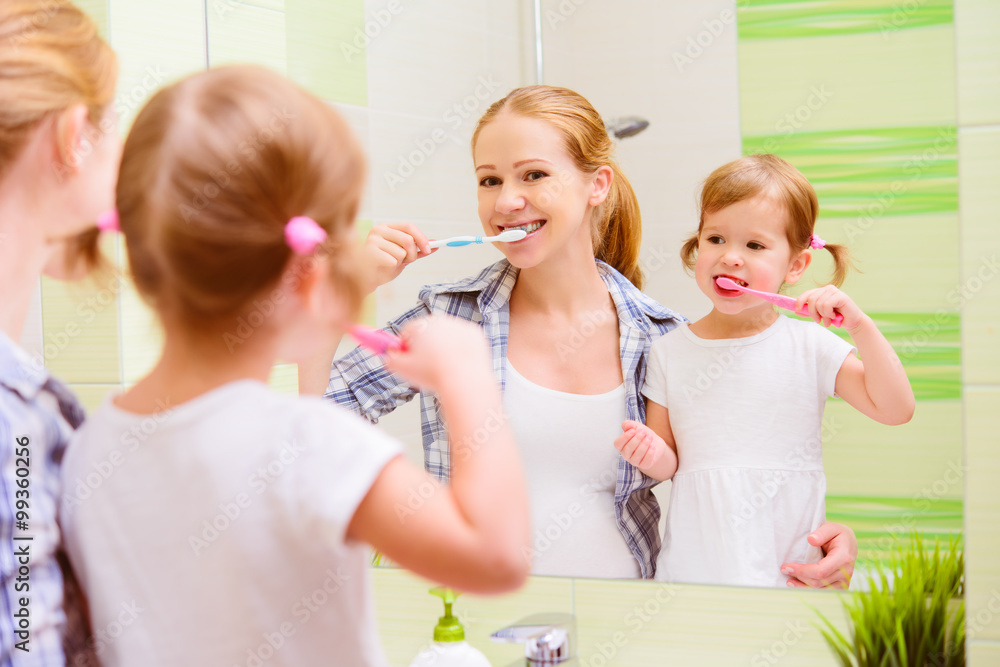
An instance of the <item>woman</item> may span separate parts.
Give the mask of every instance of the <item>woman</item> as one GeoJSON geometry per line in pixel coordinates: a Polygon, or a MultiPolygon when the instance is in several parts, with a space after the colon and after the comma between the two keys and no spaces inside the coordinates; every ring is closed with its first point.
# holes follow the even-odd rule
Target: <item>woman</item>
{"type": "MultiPolygon", "coordinates": [[[[650,489],[656,482],[625,462],[611,446],[626,419],[644,421],[644,402],[639,398],[650,343],[679,323],[682,318],[641,293],[643,278],[638,261],[641,233],[639,209],[633,190],[611,157],[613,147],[598,113],[582,96],[564,88],[532,86],[515,90],[491,106],[480,120],[471,140],[478,183],[480,220],[488,236],[519,227],[529,233],[523,240],[498,246],[506,257],[475,277],[457,283],[424,287],[418,306],[388,325],[391,332],[432,312],[445,312],[481,323],[493,349],[494,373],[504,392],[505,412],[519,441],[527,469],[534,529],[533,574],[652,578],[660,545],[658,505],[650,489]]],[[[417,394],[402,379],[389,373],[379,357],[358,349],[333,363],[326,395],[373,421],[417,394]]],[[[784,566],[804,585],[847,585],[857,543],[849,528],[827,523],[809,539],[830,553],[820,564],[784,566]]],[[[412,224],[376,226],[366,244],[379,271],[379,285],[395,277],[406,265],[431,253],[426,237],[412,224]]],[[[449,477],[449,450],[435,397],[421,395],[425,467],[441,479],[449,477]]],[[[316,391],[323,381],[304,373],[301,389],[316,391]]]]}
{"type": "Polygon", "coordinates": [[[68,437],[83,419],[83,411],[70,392],[14,342],[19,341],[40,276],[69,277],[76,272],[74,257],[97,258],[96,232],[90,233],[100,212],[112,207],[120,149],[116,117],[111,107],[117,75],[117,60],[89,17],[65,0],[7,0],[0,5],[0,181],[0,361],[0,458],[4,467],[0,511],[2,605],[6,612],[0,620],[0,665],[10,665],[15,656],[34,659],[33,665],[80,664],[88,635],[83,604],[78,600],[73,575],[65,569],[65,606],[63,560],[56,517],[60,489],[59,471],[68,437]]]}

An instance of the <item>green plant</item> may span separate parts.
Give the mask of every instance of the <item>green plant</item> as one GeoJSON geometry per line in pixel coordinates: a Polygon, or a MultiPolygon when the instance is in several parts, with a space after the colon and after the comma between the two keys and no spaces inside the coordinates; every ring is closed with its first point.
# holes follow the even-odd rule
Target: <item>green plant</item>
{"type": "Polygon", "coordinates": [[[945,550],[941,549],[940,540],[936,540],[932,551],[925,549],[922,536],[914,531],[907,546],[898,545],[886,565],[878,564],[869,590],[846,597],[844,603],[850,624],[849,637],[845,637],[829,620],[821,615],[821,633],[844,667],[960,667],[965,665],[964,562],[960,536],[952,536],[945,550]]]}

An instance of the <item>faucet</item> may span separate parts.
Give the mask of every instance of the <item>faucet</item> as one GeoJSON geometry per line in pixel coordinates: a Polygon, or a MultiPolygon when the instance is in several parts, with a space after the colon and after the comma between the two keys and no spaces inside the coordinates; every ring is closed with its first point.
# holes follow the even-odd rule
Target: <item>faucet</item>
{"type": "Polygon", "coordinates": [[[575,618],[572,614],[560,613],[542,613],[528,616],[493,633],[490,637],[497,642],[525,643],[526,666],[562,664],[566,667],[576,664],[576,627],[575,618]]]}

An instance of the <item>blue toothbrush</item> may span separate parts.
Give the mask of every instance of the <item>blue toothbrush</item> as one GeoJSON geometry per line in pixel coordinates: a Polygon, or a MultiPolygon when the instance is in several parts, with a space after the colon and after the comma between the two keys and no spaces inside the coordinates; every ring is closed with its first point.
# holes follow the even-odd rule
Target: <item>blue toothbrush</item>
{"type": "Polygon", "coordinates": [[[443,246],[458,247],[474,244],[481,244],[487,242],[511,242],[523,239],[528,233],[523,230],[507,230],[498,235],[490,237],[476,236],[457,236],[446,239],[431,241],[429,244],[430,248],[438,248],[443,246]]]}

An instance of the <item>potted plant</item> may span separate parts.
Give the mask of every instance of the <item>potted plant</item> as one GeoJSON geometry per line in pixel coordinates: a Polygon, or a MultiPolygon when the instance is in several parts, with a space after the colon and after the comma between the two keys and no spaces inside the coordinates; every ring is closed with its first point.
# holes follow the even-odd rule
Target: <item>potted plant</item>
{"type": "Polygon", "coordinates": [[[945,550],[941,549],[940,540],[936,540],[932,551],[924,548],[923,537],[914,531],[907,546],[898,545],[886,564],[877,563],[869,590],[846,596],[844,603],[849,622],[848,637],[837,630],[829,620],[821,615],[820,630],[841,664],[847,667],[956,667],[965,665],[964,561],[960,536],[952,536],[945,550]]]}

